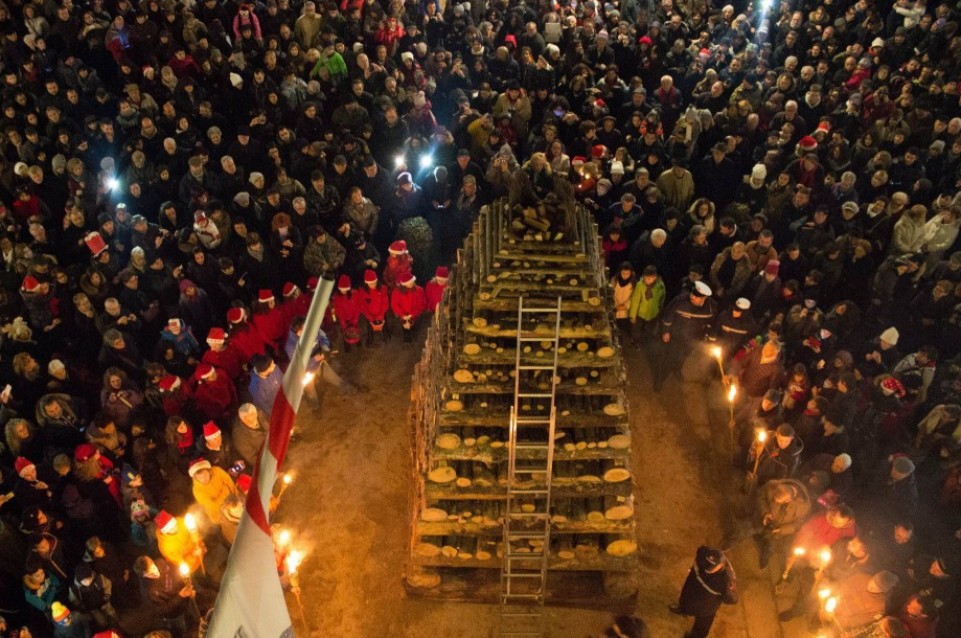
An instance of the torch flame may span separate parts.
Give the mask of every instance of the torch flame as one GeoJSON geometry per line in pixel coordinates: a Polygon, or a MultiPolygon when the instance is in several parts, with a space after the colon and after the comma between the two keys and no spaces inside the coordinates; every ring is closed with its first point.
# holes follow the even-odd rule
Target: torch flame
{"type": "Polygon", "coordinates": [[[803,556],[806,554],[806,550],[802,547],[798,546],[793,549],[793,555],[799,557],[803,556]]]}
{"type": "Polygon", "coordinates": [[[303,552],[296,550],[290,551],[285,559],[287,569],[290,574],[295,574],[304,557],[303,552]]]}
{"type": "Polygon", "coordinates": [[[715,346],[711,348],[711,354],[714,358],[719,359],[721,359],[722,355],[722,350],[719,346],[715,346]]]}
{"type": "Polygon", "coordinates": [[[838,601],[837,597],[830,597],[825,601],[824,608],[825,612],[832,614],[834,613],[837,607],[838,601]]]}
{"type": "Polygon", "coordinates": [[[197,530],[197,523],[194,516],[190,513],[186,513],[184,516],[184,523],[187,529],[192,532],[197,530]]]}
{"type": "Polygon", "coordinates": [[[727,397],[729,402],[732,403],[734,402],[737,394],[737,389],[736,385],[732,384],[730,385],[727,397]]]}
{"type": "Polygon", "coordinates": [[[190,574],[190,570],[189,565],[185,562],[180,562],[178,570],[180,574],[183,578],[187,578],[190,574]]]}
{"type": "Polygon", "coordinates": [[[832,554],[830,549],[826,548],[820,552],[819,558],[821,562],[822,568],[826,567],[828,563],[832,560],[832,554]]]}
{"type": "Polygon", "coordinates": [[[308,385],[313,381],[315,377],[315,373],[311,371],[306,373],[305,374],[302,380],[302,384],[306,387],[308,385]]]}
{"type": "Polygon", "coordinates": [[[289,544],[291,538],[291,534],[289,530],[285,529],[280,531],[277,541],[278,545],[282,548],[289,544]]]}
{"type": "Polygon", "coordinates": [[[767,437],[767,431],[760,428],[757,432],[757,440],[759,443],[763,443],[766,441],[767,437]]]}
{"type": "Polygon", "coordinates": [[[288,472],[286,473],[285,473],[282,480],[284,484],[289,486],[292,482],[293,478],[293,476],[292,472],[288,472]]]}
{"type": "Polygon", "coordinates": [[[827,599],[831,594],[831,590],[827,588],[823,588],[818,591],[818,596],[822,601],[827,599]]]}

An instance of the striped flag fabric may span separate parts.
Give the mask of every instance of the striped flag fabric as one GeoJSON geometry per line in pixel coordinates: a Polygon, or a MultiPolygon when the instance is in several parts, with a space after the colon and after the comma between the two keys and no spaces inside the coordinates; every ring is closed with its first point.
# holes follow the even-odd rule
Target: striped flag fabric
{"type": "Polygon", "coordinates": [[[207,638],[286,638],[294,635],[290,618],[275,563],[273,541],[270,533],[269,504],[277,474],[284,459],[304,387],[303,379],[334,285],[333,280],[321,279],[311,303],[303,332],[283,379],[282,389],[278,393],[271,412],[268,437],[256,464],[252,485],[247,497],[245,511],[229,554],[227,566],[207,633],[207,638]]]}

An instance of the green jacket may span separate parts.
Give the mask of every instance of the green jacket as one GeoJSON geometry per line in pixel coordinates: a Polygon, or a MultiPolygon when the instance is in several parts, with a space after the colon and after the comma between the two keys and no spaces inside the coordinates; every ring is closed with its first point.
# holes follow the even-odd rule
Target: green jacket
{"type": "Polygon", "coordinates": [[[659,316],[663,308],[666,294],[665,284],[659,275],[652,287],[647,286],[642,278],[636,283],[631,297],[629,317],[633,320],[639,318],[646,321],[654,320],[659,316]]]}

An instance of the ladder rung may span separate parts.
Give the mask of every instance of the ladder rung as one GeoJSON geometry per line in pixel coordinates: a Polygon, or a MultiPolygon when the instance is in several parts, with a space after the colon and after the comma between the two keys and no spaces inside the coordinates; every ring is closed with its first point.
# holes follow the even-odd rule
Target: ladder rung
{"type": "Polygon", "coordinates": [[[525,314],[530,314],[551,313],[558,314],[562,309],[558,307],[552,308],[522,308],[521,312],[525,314]]]}
{"type": "Polygon", "coordinates": [[[508,541],[527,540],[540,540],[544,538],[545,534],[542,532],[510,532],[507,537],[508,541]]]}
{"type": "Polygon", "coordinates": [[[527,371],[536,371],[540,370],[543,371],[550,370],[554,370],[554,367],[550,365],[521,365],[516,367],[518,370],[527,371]]]}
{"type": "Polygon", "coordinates": [[[538,417],[516,417],[516,423],[521,424],[531,424],[533,423],[548,424],[552,421],[550,418],[538,417]]]}
{"type": "Polygon", "coordinates": [[[521,473],[522,474],[532,474],[547,473],[547,467],[517,467],[513,469],[515,474],[521,473]]]}
{"type": "Polygon", "coordinates": [[[508,561],[522,561],[539,560],[543,559],[545,555],[544,552],[531,552],[527,553],[521,552],[514,552],[506,554],[508,561]]]}
{"type": "Polygon", "coordinates": [[[519,336],[516,341],[523,342],[549,342],[555,344],[559,341],[552,337],[541,336],[527,337],[523,336],[519,336]]]}
{"type": "Polygon", "coordinates": [[[540,442],[524,441],[517,441],[514,445],[515,449],[534,450],[546,450],[554,446],[544,443],[540,442]]]}
{"type": "Polygon", "coordinates": [[[511,489],[508,486],[508,494],[511,496],[547,496],[548,491],[544,489],[511,489]]]}
{"type": "Polygon", "coordinates": [[[519,398],[538,398],[547,399],[552,398],[553,395],[550,393],[524,393],[522,392],[515,395],[519,398]]]}
{"type": "Polygon", "coordinates": [[[541,578],[541,574],[539,573],[513,573],[505,574],[505,579],[520,579],[541,578]]]}

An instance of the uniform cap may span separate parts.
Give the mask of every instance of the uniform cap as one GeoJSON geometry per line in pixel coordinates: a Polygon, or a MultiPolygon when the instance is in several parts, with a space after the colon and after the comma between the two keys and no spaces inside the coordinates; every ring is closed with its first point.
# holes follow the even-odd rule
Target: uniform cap
{"type": "Polygon", "coordinates": [[[712,296],[712,291],[710,287],[702,281],[696,281],[694,287],[693,294],[700,297],[708,297],[712,296]]]}

